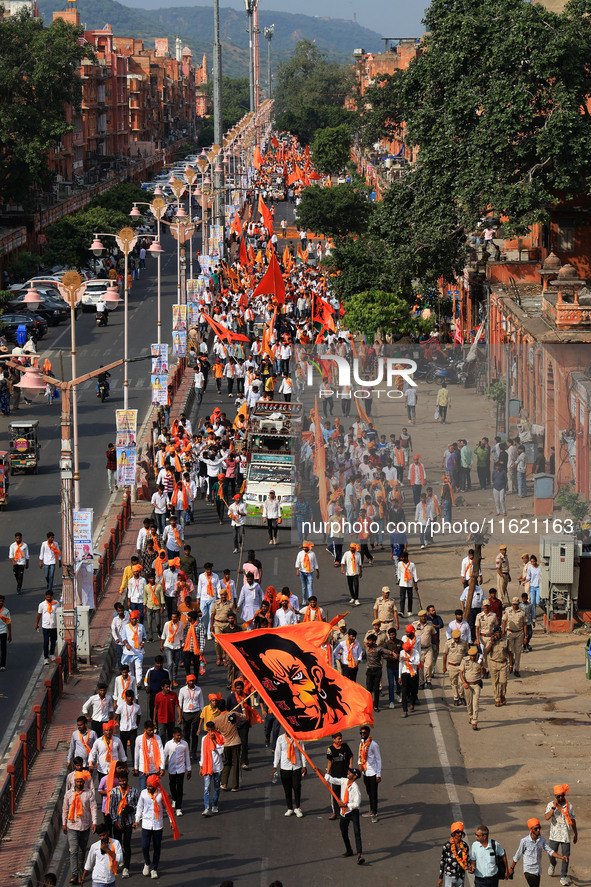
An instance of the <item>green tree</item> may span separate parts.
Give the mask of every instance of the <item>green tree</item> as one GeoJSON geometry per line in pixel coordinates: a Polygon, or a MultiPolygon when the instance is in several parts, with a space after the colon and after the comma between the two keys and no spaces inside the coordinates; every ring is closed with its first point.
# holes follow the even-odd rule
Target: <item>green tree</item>
{"type": "Polygon", "coordinates": [[[128,215],[120,211],[98,207],[94,207],[63,218],[49,227],[46,232],[48,242],[43,251],[43,259],[46,264],[51,265],[58,264],[73,267],[85,265],[91,257],[90,246],[95,233],[103,232],[108,233],[115,233],[124,227],[133,227],[133,220],[129,219],[128,215]]]}
{"type": "Polygon", "coordinates": [[[591,503],[587,500],[582,499],[580,494],[575,492],[571,484],[560,490],[556,498],[556,502],[568,512],[578,524],[586,519],[590,511],[591,503]]]}
{"type": "Polygon", "coordinates": [[[48,163],[48,152],[72,127],[66,116],[67,104],[79,107],[81,94],[80,78],[75,74],[82,58],[91,56],[93,51],[77,42],[83,31],[59,19],[46,29],[42,22],[24,11],[0,20],[0,202],[19,203],[28,211],[33,205],[33,188],[45,188],[52,178],[48,163]]]}
{"type": "Polygon", "coordinates": [[[10,262],[9,271],[11,277],[14,282],[25,281],[36,275],[41,264],[41,259],[37,254],[26,251],[20,253],[10,262]]]}
{"type": "Polygon", "coordinates": [[[330,237],[339,238],[351,233],[361,233],[365,228],[375,206],[368,199],[367,189],[356,189],[348,185],[338,185],[331,188],[314,185],[304,189],[297,212],[298,224],[302,224],[307,230],[323,234],[330,237]]]}
{"type": "Polygon", "coordinates": [[[508,229],[519,233],[535,220],[545,220],[549,208],[561,198],[588,191],[591,178],[591,128],[587,100],[591,90],[591,25],[589,0],[572,0],[560,15],[525,0],[480,0],[433,0],[425,19],[427,33],[421,54],[403,71],[378,83],[363,96],[371,110],[363,116],[363,141],[369,145],[379,135],[391,136],[404,123],[406,144],[420,146],[414,167],[390,191],[387,207],[371,221],[380,228],[398,268],[407,267],[414,278],[431,281],[464,266],[466,237],[490,208],[509,217],[508,229]]]}
{"type": "MultiPolygon", "coordinates": [[[[92,202],[88,208],[101,208],[119,212],[127,215],[131,212],[134,202],[147,202],[152,195],[133,182],[126,182],[112,188],[101,195],[92,202]]],[[[144,210],[141,206],[139,210],[144,210]]]]}
{"type": "Polygon", "coordinates": [[[328,174],[337,172],[346,167],[350,159],[350,152],[352,137],[350,128],[345,124],[335,127],[327,127],[316,131],[312,144],[312,158],[319,171],[328,174]]]}
{"type": "Polygon", "coordinates": [[[379,330],[382,336],[391,335],[397,339],[403,336],[418,336],[429,332],[433,327],[433,322],[414,317],[407,301],[395,293],[387,292],[377,289],[367,291],[356,294],[347,301],[345,308],[345,322],[349,328],[365,334],[375,335],[379,330]]]}
{"type": "Polygon", "coordinates": [[[288,130],[297,136],[306,145],[312,140],[317,129],[327,127],[334,127],[354,121],[357,116],[344,108],[345,100],[353,87],[354,77],[352,69],[327,60],[326,56],[309,40],[302,40],[296,46],[292,56],[288,62],[279,65],[274,96],[275,100],[276,126],[281,130],[288,130]]]}

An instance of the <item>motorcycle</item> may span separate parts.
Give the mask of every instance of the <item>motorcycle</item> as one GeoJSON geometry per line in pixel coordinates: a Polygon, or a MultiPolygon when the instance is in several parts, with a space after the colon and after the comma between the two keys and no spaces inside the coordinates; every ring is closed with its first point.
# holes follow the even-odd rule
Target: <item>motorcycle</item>
{"type": "Polygon", "coordinates": [[[108,325],[108,310],[105,309],[104,311],[100,312],[97,311],[96,316],[96,324],[100,327],[108,325]]]}
{"type": "Polygon", "coordinates": [[[109,391],[107,382],[103,381],[99,381],[97,388],[97,397],[104,403],[105,399],[109,396],[109,391]]]}

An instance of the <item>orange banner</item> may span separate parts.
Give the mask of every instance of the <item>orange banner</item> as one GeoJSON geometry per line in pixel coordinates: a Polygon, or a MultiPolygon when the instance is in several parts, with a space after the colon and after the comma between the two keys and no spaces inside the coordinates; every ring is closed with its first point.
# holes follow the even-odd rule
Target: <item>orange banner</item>
{"type": "Polygon", "coordinates": [[[320,649],[319,638],[326,638],[331,625],[325,623],[310,622],[276,629],[264,629],[241,633],[216,635],[216,640],[253,686],[284,728],[298,740],[313,740],[366,723],[373,725],[373,703],[369,692],[327,665],[325,653],[320,649]]]}

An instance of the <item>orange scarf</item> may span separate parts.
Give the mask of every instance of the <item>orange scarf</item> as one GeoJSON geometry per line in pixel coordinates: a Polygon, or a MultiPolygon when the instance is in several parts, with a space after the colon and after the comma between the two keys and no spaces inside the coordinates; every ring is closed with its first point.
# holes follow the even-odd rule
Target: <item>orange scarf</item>
{"type": "Polygon", "coordinates": [[[112,762],[113,758],[112,756],[113,738],[111,738],[111,743],[108,742],[105,736],[102,736],[103,740],[105,744],[107,750],[106,759],[105,757],[106,762],[112,762]]]}
{"type": "Polygon", "coordinates": [[[411,485],[424,485],[425,481],[425,475],[423,466],[420,462],[415,464],[414,461],[411,467],[410,477],[410,481],[411,485]]]}
{"type": "Polygon", "coordinates": [[[218,492],[217,497],[220,499],[224,500],[223,481],[218,481],[218,492]]]}
{"type": "Polygon", "coordinates": [[[143,768],[144,773],[149,773],[149,764],[150,754],[151,752],[156,770],[160,769],[161,761],[160,751],[155,736],[152,736],[148,742],[145,732],[142,738],[143,768]]]}
{"type": "Polygon", "coordinates": [[[427,519],[427,515],[426,504],[421,502],[422,511],[423,515],[423,519],[425,520],[427,519]]]}
{"type": "Polygon", "coordinates": [[[168,644],[174,644],[177,632],[181,624],[180,622],[175,625],[172,621],[169,624],[169,634],[167,640],[168,644]],[[173,630],[174,627],[174,632],[173,630]]]}
{"type": "Polygon", "coordinates": [[[157,579],[161,579],[162,577],[166,560],[159,557],[158,556],[154,562],[154,569],[157,579]]]}
{"type": "Polygon", "coordinates": [[[52,552],[56,560],[57,561],[61,556],[61,552],[55,543],[48,543],[48,546],[52,552]]]}
{"type": "Polygon", "coordinates": [[[214,731],[214,734],[207,732],[205,736],[204,736],[202,749],[203,757],[202,771],[203,775],[211,775],[213,772],[213,752],[216,745],[223,745],[225,741],[223,736],[221,734],[214,731]]]}
{"type": "Polygon", "coordinates": [[[353,668],[357,667],[357,664],[354,659],[352,650],[355,643],[355,641],[352,642],[351,643],[347,637],[347,663],[348,667],[353,668]]]}
{"type": "Polygon", "coordinates": [[[319,608],[312,609],[309,605],[305,611],[303,622],[322,621],[321,614],[319,608]]]}
{"type": "Polygon", "coordinates": [[[304,572],[308,573],[312,572],[312,570],[310,562],[309,553],[305,551],[303,559],[303,566],[304,572]]]}
{"type": "Polygon", "coordinates": [[[120,817],[123,813],[124,809],[126,805],[126,801],[129,790],[129,784],[124,794],[120,788],[121,795],[121,799],[117,809],[117,813],[120,817]]]}
{"type": "Polygon", "coordinates": [[[133,645],[135,649],[139,649],[139,625],[134,626],[130,624],[130,628],[133,636],[133,645]]]}
{"type": "Polygon", "coordinates": [[[415,673],[413,666],[411,664],[410,658],[412,654],[402,650],[400,655],[405,658],[409,673],[411,677],[414,677],[415,673]]]}
{"type": "Polygon", "coordinates": [[[24,559],[24,555],[22,551],[22,549],[23,543],[17,543],[17,546],[15,552],[14,559],[17,561],[21,560],[19,559],[24,559]]]}
{"type": "Polygon", "coordinates": [[[357,575],[356,553],[354,550],[352,553],[351,551],[351,571],[353,575],[357,575]]]}
{"type": "Polygon", "coordinates": [[[294,765],[296,764],[296,753],[293,739],[286,736],[287,746],[287,757],[291,764],[294,765]]]}
{"type": "Polygon", "coordinates": [[[345,815],[347,812],[347,808],[349,797],[349,790],[351,783],[347,782],[343,796],[342,800],[343,804],[341,811],[342,815],[345,815]]]}
{"type": "Polygon", "coordinates": [[[188,510],[189,506],[186,485],[184,482],[181,484],[177,484],[176,486],[171,500],[173,507],[177,508],[178,498],[180,492],[182,496],[182,507],[184,511],[188,510]]]}
{"type": "MultiPolygon", "coordinates": [[[[109,864],[112,872],[115,876],[117,874],[118,866],[115,858],[110,858],[109,864]]],[[[111,852],[115,855],[115,850],[113,842],[110,838],[109,843],[111,852]]]]}
{"type": "Polygon", "coordinates": [[[371,742],[371,737],[368,737],[368,739],[360,742],[359,751],[359,758],[358,762],[360,766],[363,773],[365,773],[367,769],[367,765],[368,753],[371,742]]]}
{"type": "Polygon", "coordinates": [[[404,574],[403,576],[404,582],[407,585],[412,584],[413,580],[412,579],[412,575],[409,564],[402,562],[404,574]]]}
{"type": "Polygon", "coordinates": [[[465,574],[465,578],[469,580],[471,578],[473,569],[473,562],[474,561],[470,560],[466,568],[465,574]]]}
{"type": "Polygon", "coordinates": [[[175,536],[176,543],[178,546],[180,550],[182,542],[181,541],[179,533],[177,528],[176,525],[173,529],[174,536],[175,536]]]}
{"type": "Polygon", "coordinates": [[[72,821],[78,818],[82,819],[83,813],[83,808],[81,798],[81,793],[76,790],[74,794],[73,798],[68,815],[68,821],[72,821]]]}
{"type": "Polygon", "coordinates": [[[55,601],[51,600],[53,601],[48,601],[46,602],[47,606],[47,613],[52,614],[55,601]]]}
{"type": "Polygon", "coordinates": [[[557,802],[557,808],[563,815],[568,827],[572,827],[572,820],[569,813],[570,806],[568,800],[566,803],[566,808],[561,807],[557,802]]]}
{"type": "Polygon", "coordinates": [[[189,625],[183,648],[184,652],[192,652],[199,656],[201,655],[197,637],[195,625],[189,625]]]}
{"type": "Polygon", "coordinates": [[[206,577],[207,579],[207,592],[210,597],[214,597],[214,593],[213,582],[212,577],[206,577]]]}
{"type": "Polygon", "coordinates": [[[152,601],[154,608],[159,608],[161,605],[155,593],[155,586],[152,585],[150,580],[148,583],[148,587],[151,593],[152,601]]]}
{"type": "Polygon", "coordinates": [[[2,620],[6,625],[10,625],[11,624],[11,620],[9,616],[3,615],[0,611],[0,620],[2,620]]]}
{"type": "Polygon", "coordinates": [[[89,743],[85,739],[83,734],[78,731],[78,736],[80,741],[83,745],[88,756],[89,754],[90,756],[91,749],[89,743]]]}
{"type": "Polygon", "coordinates": [[[395,456],[397,465],[403,466],[405,461],[404,456],[404,451],[402,447],[395,447],[394,452],[395,456]]]}

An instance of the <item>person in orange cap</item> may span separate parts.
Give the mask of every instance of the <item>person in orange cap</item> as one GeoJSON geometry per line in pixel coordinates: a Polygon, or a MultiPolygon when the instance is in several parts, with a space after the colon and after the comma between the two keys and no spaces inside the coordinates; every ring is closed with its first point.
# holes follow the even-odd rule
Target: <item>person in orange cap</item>
{"type": "MultiPolygon", "coordinates": [[[[541,833],[541,824],[537,818],[531,818],[526,822],[530,833],[522,838],[509,869],[509,878],[512,878],[517,861],[523,857],[523,871],[528,887],[539,887],[541,876],[541,862],[543,850],[547,853],[550,859],[560,859],[568,863],[568,856],[560,855],[553,850],[541,833]]],[[[568,878],[563,878],[560,882],[568,884],[568,878]]]]}
{"type": "MultiPolygon", "coordinates": [[[[558,784],[553,787],[554,799],[546,805],[545,819],[550,821],[550,830],[548,842],[553,851],[557,851],[560,846],[567,859],[562,861],[560,883],[566,887],[570,882],[568,878],[568,871],[570,856],[571,836],[573,845],[577,843],[578,836],[574,805],[566,800],[565,793],[570,791],[568,784],[558,784]]],[[[555,863],[551,859],[548,872],[551,876],[554,872],[555,863]]]]}
{"type": "Polygon", "coordinates": [[[469,858],[469,847],[463,839],[464,835],[464,824],[460,820],[451,824],[450,840],[443,845],[442,849],[438,882],[438,887],[464,887],[465,873],[474,871],[474,867],[469,858]]]}
{"type": "Polygon", "coordinates": [[[319,568],[316,556],[312,550],[314,546],[312,542],[304,540],[302,544],[302,550],[298,553],[295,564],[296,575],[300,577],[302,592],[302,603],[307,603],[309,596],[313,594],[313,585],[314,573],[319,580],[319,568]]]}

